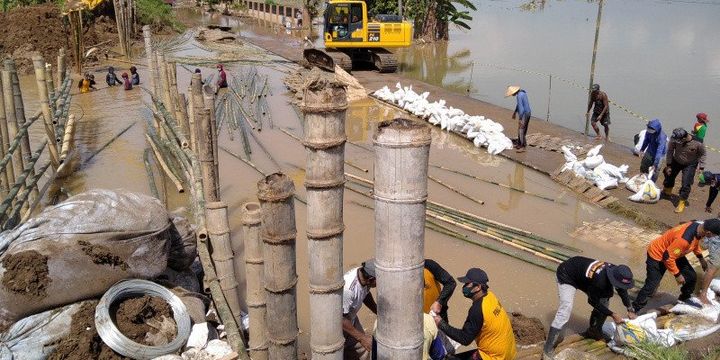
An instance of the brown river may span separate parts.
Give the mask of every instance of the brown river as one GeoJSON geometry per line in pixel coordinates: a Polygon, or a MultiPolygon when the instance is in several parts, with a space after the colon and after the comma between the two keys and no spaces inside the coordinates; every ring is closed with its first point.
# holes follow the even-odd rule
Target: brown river
{"type": "MultiPolygon", "coordinates": [[[[429,182],[429,199],[484,217],[533,232],[550,239],[581,249],[582,255],[630,265],[640,279],[644,279],[645,250],[640,247],[621,248],[604,241],[582,240],[570,234],[585,223],[608,219],[628,223],[599,207],[578,199],[575,194],[538,172],[502,158],[491,156],[464,139],[434,128],[430,163],[445,166],[554,199],[549,201],[485,182],[476,181],[435,168],[429,170],[432,175],[474,197],[484,200],[485,204],[481,206],[433,182],[429,182]]],[[[99,91],[73,96],[73,111],[80,118],[76,137],[81,165],[77,172],[62,184],[65,191],[74,194],[93,188],[125,189],[149,194],[150,190],[143,162],[143,152],[147,145],[143,134],[147,119],[152,115],[147,107],[149,99],[139,88],[128,92],[120,88],[106,88],[104,82],[98,81],[99,91]],[[128,131],[88,161],[89,157],[116,135],[133,124],[128,131]]],[[[470,267],[482,267],[489,274],[491,286],[508,310],[540,318],[546,325],[552,320],[557,304],[554,273],[519,260],[426,229],[425,256],[434,259],[454,275],[460,276],[470,267]]],[[[292,66],[258,66],[259,73],[268,76],[272,95],[268,97],[274,128],[266,127],[255,135],[282,168],[276,168],[257,143],[253,142],[251,160],[265,173],[281,170],[293,177],[299,198],[304,198],[303,173],[305,158],[303,146],[279,130],[283,128],[299,136],[303,133],[301,120],[291,105],[282,79],[292,66]]],[[[346,270],[373,256],[374,248],[372,210],[357,204],[372,205],[372,200],[353,192],[345,191],[344,261],[346,270]]],[[[219,154],[221,197],[229,206],[232,237],[240,238],[240,209],[243,203],[256,200],[256,184],[262,175],[221,149],[219,154]]],[[[379,121],[404,115],[371,99],[353,102],[347,112],[347,131],[349,140],[370,147],[374,127],[379,121]]],[[[308,352],[309,330],[307,266],[307,242],[305,236],[306,206],[296,201],[298,275],[298,303],[301,351],[308,352]]],[[[503,6],[506,2],[494,1],[478,10],[488,16],[493,12],[511,17],[522,17],[531,23],[537,18],[551,15],[565,6],[591,13],[593,5],[578,1],[554,5],[539,13],[527,13],[503,6]]],[[[373,154],[357,146],[346,145],[346,159],[370,171],[365,172],[346,166],[346,172],[372,180],[373,154]]],[[[235,30],[265,36],[262,30],[225,17],[209,17],[190,12],[183,14],[192,21],[234,26],[235,30]]],[[[169,181],[162,181],[156,168],[155,174],[161,194],[170,209],[186,206],[187,197],[178,193],[169,181]]],[[[473,90],[473,96],[486,93],[490,101],[504,84],[494,78],[491,70],[475,67],[474,81],[487,80],[487,90],[473,90]]],[[[459,293],[450,300],[450,320],[453,325],[461,326],[469,304],[459,293]]],[[[590,309],[580,294],[570,326],[573,331],[585,330],[590,309]]],[[[239,141],[231,140],[226,129],[221,129],[220,144],[237,153],[243,152],[239,141]]],[[[184,93],[189,84],[190,71],[178,66],[178,87],[184,93]]],[[[24,78],[23,83],[29,108],[34,108],[32,79],[24,78]]],[[[174,56],[213,56],[191,45],[174,56]]],[[[360,316],[366,328],[371,328],[375,317],[363,309],[360,316]]],[[[226,68],[230,77],[245,70],[244,66],[227,64],[226,68]]],[[[139,68],[143,84],[148,85],[145,66],[139,68]]],[[[495,242],[467,232],[474,241],[495,242]]],[[[113,64],[120,72],[127,71],[129,64],[113,64]]],[[[33,126],[33,136],[42,136],[41,128],[33,126]]],[[[96,78],[101,79],[105,69],[97,67],[96,78]]],[[[209,74],[214,68],[201,67],[203,74],[209,74]]],[[[506,43],[498,43],[499,48],[512,48],[506,43]]],[[[607,228],[606,233],[613,237],[613,228],[607,228]]],[[[613,304],[618,311],[623,308],[618,302],[613,304]]],[[[605,82],[611,90],[612,82],[608,78],[605,82]]],[[[564,21],[580,21],[571,16],[564,21]]],[[[616,111],[620,124],[621,112],[616,111]]],[[[456,52],[452,45],[448,52],[456,52]]]]}

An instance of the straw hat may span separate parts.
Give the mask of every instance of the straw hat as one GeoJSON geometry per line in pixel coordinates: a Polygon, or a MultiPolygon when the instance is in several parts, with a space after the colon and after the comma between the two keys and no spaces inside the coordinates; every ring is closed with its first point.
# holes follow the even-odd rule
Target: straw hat
{"type": "Polygon", "coordinates": [[[507,91],[506,89],[505,97],[507,97],[515,95],[520,89],[520,87],[518,86],[508,86],[507,91]]]}

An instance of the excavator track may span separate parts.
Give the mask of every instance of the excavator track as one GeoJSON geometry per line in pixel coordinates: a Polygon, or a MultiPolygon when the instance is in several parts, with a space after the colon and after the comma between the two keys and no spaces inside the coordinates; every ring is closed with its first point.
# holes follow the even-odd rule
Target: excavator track
{"type": "Polygon", "coordinates": [[[324,49],[311,48],[304,50],[303,55],[306,61],[310,64],[318,67],[327,71],[334,72],[335,70],[335,65],[339,66],[344,70],[348,72],[352,70],[352,60],[349,55],[341,51],[324,49]]]}
{"type": "Polygon", "coordinates": [[[398,66],[398,61],[396,56],[391,52],[385,49],[372,50],[373,63],[380,73],[392,73],[396,71],[398,66]]]}

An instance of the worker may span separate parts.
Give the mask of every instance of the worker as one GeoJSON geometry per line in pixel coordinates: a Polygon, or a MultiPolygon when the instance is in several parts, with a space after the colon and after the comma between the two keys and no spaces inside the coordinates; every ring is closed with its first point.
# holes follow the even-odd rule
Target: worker
{"type": "Polygon", "coordinates": [[[221,63],[216,66],[217,67],[219,75],[218,79],[216,83],[217,87],[217,89],[223,88],[227,88],[228,84],[227,83],[227,77],[225,72],[224,67],[221,63]]]}
{"type": "MultiPolygon", "coordinates": [[[[455,355],[448,358],[462,360],[513,360],[516,354],[515,340],[509,316],[506,312],[493,292],[489,290],[489,279],[485,271],[478,268],[472,268],[467,271],[466,275],[456,280],[464,284],[462,290],[465,297],[471,299],[472,303],[462,329],[453,327],[438,315],[433,316],[438,328],[451,339],[463,345],[468,345],[475,339],[476,349],[455,355]]],[[[437,314],[440,309],[435,303],[432,310],[437,314]]]]}
{"type": "Polygon", "coordinates": [[[123,72],[121,76],[123,80],[124,86],[124,90],[132,90],[132,83],[130,79],[129,80],[129,76],[127,73],[123,72]]]}
{"type": "Polygon", "coordinates": [[[110,66],[108,69],[108,73],[106,75],[106,82],[108,86],[123,85],[123,82],[119,80],[117,76],[114,71],[114,67],[110,66]]]}
{"type": "Polygon", "coordinates": [[[706,113],[697,113],[696,116],[696,122],[693,127],[692,134],[695,140],[699,141],[700,143],[704,143],[704,138],[706,134],[708,118],[706,113]]]}
{"type": "Polygon", "coordinates": [[[343,312],[342,327],[345,338],[344,359],[351,359],[368,360],[370,357],[370,352],[372,348],[372,337],[366,334],[360,321],[357,315],[363,304],[374,313],[377,314],[377,306],[369,289],[376,287],[376,275],[374,258],[361,263],[363,264],[359,267],[354,268],[345,273],[344,278],[343,301],[343,312]]]}
{"type": "Polygon", "coordinates": [[[526,136],[531,115],[531,109],[526,91],[517,86],[509,86],[506,91],[505,97],[516,96],[516,106],[511,118],[514,120],[518,115],[518,139],[516,147],[515,145],[516,152],[522,153],[526,151],[526,136]]]}
{"type": "Polygon", "coordinates": [[[565,324],[569,321],[573,307],[574,297],[577,289],[588,295],[588,302],[593,308],[590,317],[590,324],[583,336],[598,340],[603,339],[602,327],[607,317],[611,316],[614,322],[619,324],[624,321],[621,315],[612,311],[608,308],[610,299],[616,291],[627,309],[629,318],[635,318],[635,313],[629,298],[627,290],[633,287],[633,273],[627,265],[616,265],[606,262],[579,256],[569,258],[559,265],[556,271],[559,299],[559,305],[543,349],[543,360],[553,359],[554,349],[562,340],[562,331],[565,324]]]}
{"type": "Polygon", "coordinates": [[[609,140],[609,126],[611,122],[610,120],[609,103],[608,97],[606,93],[600,90],[599,84],[593,84],[591,88],[591,92],[588,103],[586,115],[587,120],[589,116],[592,127],[596,133],[596,140],[602,139],[597,122],[599,122],[604,128],[606,142],[609,140]],[[590,116],[590,110],[593,110],[591,118],[590,116]]]}
{"type": "MultiPolygon", "coordinates": [[[[422,360],[444,360],[448,352],[441,338],[436,325],[432,316],[427,313],[423,313],[423,343],[422,360]]],[[[371,360],[377,360],[377,341],[373,336],[371,360]]],[[[377,328],[377,320],[375,326],[377,328]]]]}
{"type": "Polygon", "coordinates": [[[436,262],[430,259],[425,259],[424,268],[424,302],[423,313],[429,313],[433,304],[436,303],[440,306],[440,311],[438,314],[443,320],[448,321],[448,302],[456,287],[455,279],[443,268],[436,262]]]}
{"type": "Polygon", "coordinates": [[[129,70],[130,70],[131,76],[131,85],[139,85],[140,83],[140,77],[136,67],[135,66],[131,66],[129,70]]]}
{"type": "Polygon", "coordinates": [[[706,152],[703,144],[693,139],[692,135],[687,133],[683,128],[678,128],[673,131],[672,138],[669,144],[666,159],[666,165],[664,169],[663,194],[667,197],[671,197],[677,175],[682,172],[682,183],[679,195],[680,199],[674,213],[682,213],[687,205],[687,199],[689,198],[697,167],[703,172],[705,162],[706,152]]]}
{"type": "Polygon", "coordinates": [[[303,22],[303,14],[301,10],[297,10],[295,16],[297,25],[295,25],[299,28],[302,28],[303,22]]]}
{"type": "Polygon", "coordinates": [[[720,189],[720,174],[716,174],[709,171],[704,171],[699,177],[699,186],[710,186],[709,191],[708,198],[706,202],[705,212],[710,213],[712,212],[712,205],[717,196],[720,189]]]}
{"type": "Polygon", "coordinates": [[[641,173],[647,174],[652,166],[655,170],[652,177],[653,182],[657,180],[659,171],[658,171],[660,162],[665,155],[667,146],[667,137],[663,131],[661,123],[659,119],[653,119],[648,123],[642,145],[640,148],[640,152],[644,154],[641,161],[640,168],[641,173]]]}
{"type": "Polygon", "coordinates": [[[703,304],[708,305],[711,303],[707,295],[711,283],[715,276],[720,265],[720,237],[716,236],[707,237],[702,241],[701,246],[704,249],[708,251],[708,256],[706,260],[707,264],[707,267],[704,274],[702,283],[699,292],[698,297],[703,304]]]}
{"type": "Polygon", "coordinates": [[[648,297],[656,291],[666,270],[674,276],[677,284],[681,285],[681,293],[677,300],[697,307],[690,299],[695,287],[697,276],[695,271],[685,256],[692,251],[700,262],[703,271],[707,271],[708,265],[702,254],[699,243],[701,239],[720,235],[720,219],[714,218],[703,221],[693,221],[681,224],[670,229],[650,243],[648,247],[646,264],[647,276],[644,285],[638,294],[633,304],[636,313],[647,304],[648,297]]]}
{"type": "Polygon", "coordinates": [[[84,75],[83,79],[79,80],[79,85],[80,93],[87,93],[91,91],[92,90],[96,90],[95,86],[94,75],[91,74],[86,72],[84,75]]]}

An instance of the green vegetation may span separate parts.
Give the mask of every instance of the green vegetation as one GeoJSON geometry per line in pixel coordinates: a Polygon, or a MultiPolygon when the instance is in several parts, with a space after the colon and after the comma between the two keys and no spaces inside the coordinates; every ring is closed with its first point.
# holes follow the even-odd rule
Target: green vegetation
{"type": "MultiPolygon", "coordinates": [[[[413,20],[415,27],[415,37],[426,41],[443,40],[449,40],[449,26],[453,25],[470,30],[469,22],[473,19],[469,11],[475,11],[476,7],[471,0],[403,0],[404,14],[406,17],[413,20]]],[[[370,12],[374,14],[398,14],[397,0],[376,0],[370,2],[370,12]]]]}
{"type": "Polygon", "coordinates": [[[649,341],[643,341],[639,343],[630,345],[627,345],[632,354],[632,358],[638,360],[685,360],[689,358],[689,354],[688,351],[681,347],[677,346],[669,347],[665,347],[661,345],[654,344],[649,341]]]}
{"type": "Polygon", "coordinates": [[[155,28],[171,27],[173,29],[177,31],[182,31],[183,29],[182,23],[178,22],[170,6],[166,4],[161,0],[137,0],[137,5],[138,19],[140,23],[149,25],[155,28]]]}
{"type": "Polygon", "coordinates": [[[276,0],[266,0],[263,2],[267,5],[276,5],[278,4],[276,0]]]}

